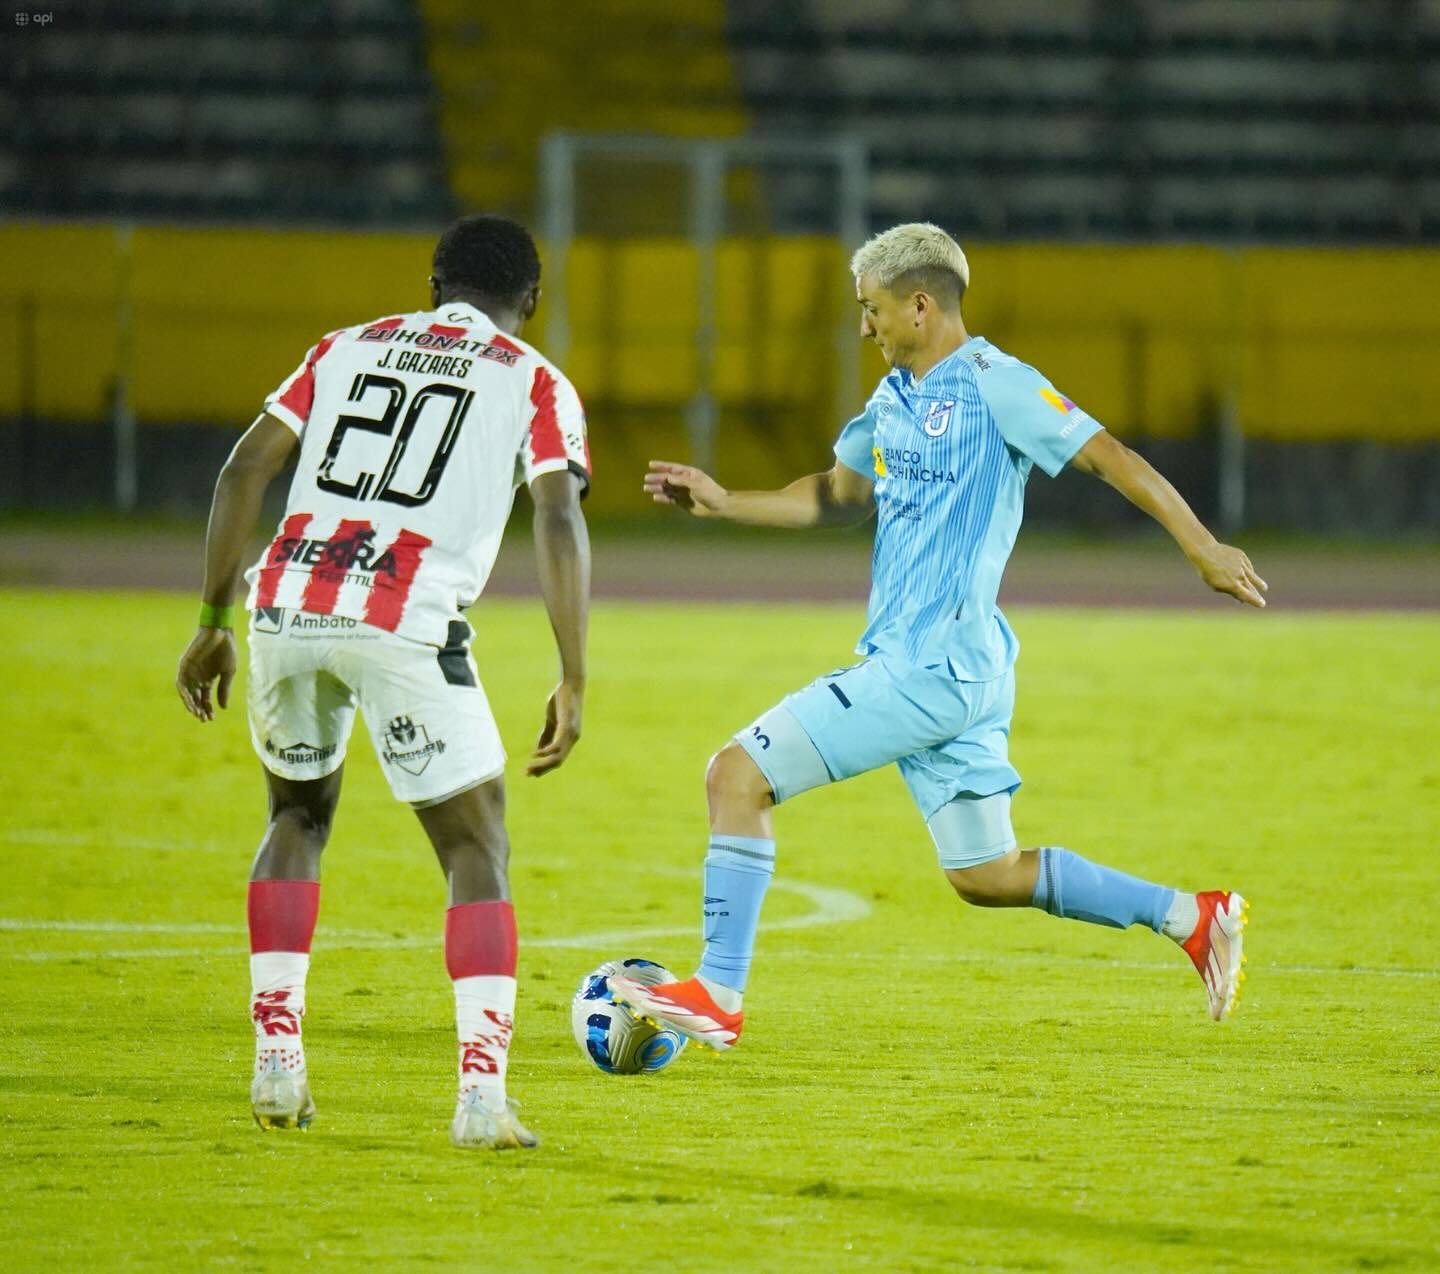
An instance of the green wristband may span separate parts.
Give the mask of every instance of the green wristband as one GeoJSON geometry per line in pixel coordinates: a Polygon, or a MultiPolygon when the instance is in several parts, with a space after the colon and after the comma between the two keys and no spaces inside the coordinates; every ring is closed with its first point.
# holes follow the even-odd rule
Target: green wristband
{"type": "Polygon", "coordinates": [[[199,626],[204,627],[229,629],[233,628],[233,620],[235,607],[233,605],[217,606],[202,602],[199,613],[199,626]]]}

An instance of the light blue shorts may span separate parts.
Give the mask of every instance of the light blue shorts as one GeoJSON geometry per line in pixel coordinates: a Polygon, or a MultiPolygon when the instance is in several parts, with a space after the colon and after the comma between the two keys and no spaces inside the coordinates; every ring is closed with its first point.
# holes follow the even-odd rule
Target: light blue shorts
{"type": "Polygon", "coordinates": [[[1002,855],[1015,845],[1009,822],[1009,795],[1021,784],[1020,776],[1008,760],[1008,739],[1015,689],[1013,668],[991,682],[957,682],[944,671],[922,668],[879,654],[855,666],[823,676],[787,698],[734,737],[769,781],[777,804],[806,790],[895,763],[936,840],[943,867],[964,867],[1002,855]],[[1003,801],[977,799],[1004,795],[1003,801]]]}

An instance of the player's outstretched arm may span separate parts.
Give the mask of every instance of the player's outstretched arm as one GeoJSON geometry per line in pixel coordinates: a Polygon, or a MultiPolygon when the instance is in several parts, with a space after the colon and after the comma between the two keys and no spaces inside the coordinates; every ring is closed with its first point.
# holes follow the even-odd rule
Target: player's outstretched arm
{"type": "Polygon", "coordinates": [[[264,492],[297,447],[299,439],[291,429],[267,413],[262,413],[236,444],[221,471],[213,495],[207,535],[200,626],[180,659],[175,685],[185,708],[201,721],[214,720],[213,684],[219,708],[226,708],[237,663],[231,614],[248,543],[260,513],[264,492]]]}
{"type": "Polygon", "coordinates": [[[1248,605],[1264,608],[1267,586],[1243,551],[1219,542],[1202,524],[1172,484],[1140,456],[1103,429],[1088,440],[1070,462],[1079,470],[1101,478],[1167,529],[1207,585],[1248,605]]]}
{"type": "Polygon", "coordinates": [[[590,552],[588,532],[580,504],[581,484],[572,472],[562,471],[542,475],[534,480],[530,489],[534,506],[534,532],[540,583],[560,659],[561,679],[547,701],[545,723],[526,769],[529,776],[541,776],[561,765],[579,740],[586,678],[586,637],[590,583],[590,552]]]}
{"type": "Polygon", "coordinates": [[[652,459],[643,487],[656,503],[679,507],[698,517],[723,519],[747,525],[800,529],[852,525],[864,520],[874,511],[873,481],[838,461],[830,471],[805,476],[776,491],[728,491],[697,467],[652,459]]]}

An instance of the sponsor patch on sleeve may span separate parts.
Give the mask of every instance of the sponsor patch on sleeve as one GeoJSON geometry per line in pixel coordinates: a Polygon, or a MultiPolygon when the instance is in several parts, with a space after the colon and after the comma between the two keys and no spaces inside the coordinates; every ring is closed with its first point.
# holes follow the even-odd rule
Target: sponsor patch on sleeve
{"type": "Polygon", "coordinates": [[[1050,405],[1063,414],[1076,410],[1076,404],[1053,389],[1046,386],[1038,391],[1041,397],[1045,399],[1050,405]]]}

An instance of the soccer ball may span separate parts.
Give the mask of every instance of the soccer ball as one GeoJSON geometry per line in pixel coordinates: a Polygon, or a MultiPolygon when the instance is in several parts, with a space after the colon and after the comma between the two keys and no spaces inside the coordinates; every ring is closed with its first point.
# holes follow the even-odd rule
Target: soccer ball
{"type": "Polygon", "coordinates": [[[582,979],[572,1003],[572,1027],[576,1041],[584,1054],[602,1072],[617,1074],[653,1073],[666,1067],[684,1048],[687,1038],[671,1029],[660,1029],[637,1018],[627,1005],[610,1002],[609,977],[620,974],[648,985],[677,980],[671,972],[653,961],[635,958],[607,961],[582,979]]]}

